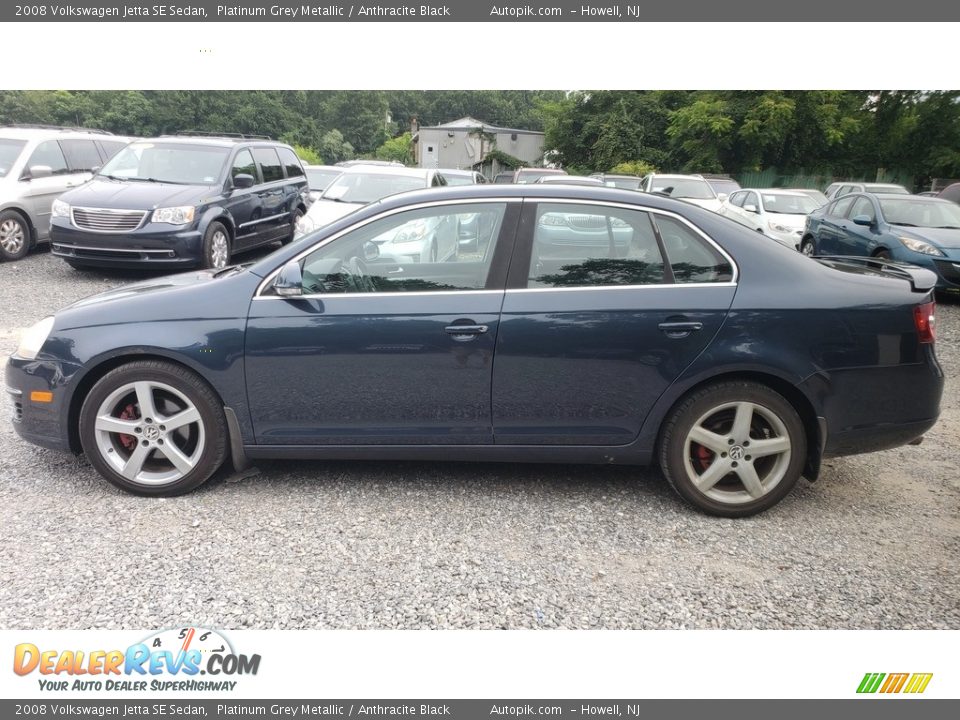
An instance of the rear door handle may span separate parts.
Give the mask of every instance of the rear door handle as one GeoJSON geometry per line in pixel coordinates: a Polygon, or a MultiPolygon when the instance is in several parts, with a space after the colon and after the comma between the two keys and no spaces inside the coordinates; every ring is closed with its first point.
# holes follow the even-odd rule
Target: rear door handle
{"type": "Polygon", "coordinates": [[[682,338],[687,336],[693,332],[701,330],[703,326],[702,322],[696,321],[679,321],[669,322],[659,323],[658,328],[665,333],[668,337],[675,338],[682,338]]]}
{"type": "Polygon", "coordinates": [[[458,336],[467,337],[479,335],[486,333],[489,328],[487,325],[451,325],[445,327],[445,332],[453,336],[458,340],[458,336]]]}

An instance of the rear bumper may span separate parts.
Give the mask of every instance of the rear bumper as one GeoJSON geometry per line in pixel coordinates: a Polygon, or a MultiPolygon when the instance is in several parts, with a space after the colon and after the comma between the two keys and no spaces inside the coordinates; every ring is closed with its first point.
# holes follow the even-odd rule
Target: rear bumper
{"type": "Polygon", "coordinates": [[[77,264],[120,267],[173,267],[194,266],[201,262],[202,254],[202,234],[196,226],[184,230],[154,229],[156,225],[149,224],[144,228],[125,233],[98,233],[80,229],[60,219],[55,219],[51,226],[51,253],[77,264]]]}

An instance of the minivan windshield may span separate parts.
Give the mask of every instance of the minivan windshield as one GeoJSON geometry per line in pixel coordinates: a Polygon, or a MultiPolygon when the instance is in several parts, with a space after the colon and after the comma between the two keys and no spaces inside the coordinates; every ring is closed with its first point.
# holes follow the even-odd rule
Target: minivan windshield
{"type": "Polygon", "coordinates": [[[26,143],[25,140],[10,139],[0,138],[0,178],[5,177],[10,170],[26,143]]]}
{"type": "Polygon", "coordinates": [[[136,142],[127,146],[104,165],[98,174],[113,179],[195,185],[214,185],[221,179],[230,150],[225,147],[156,142],[136,142]]]}

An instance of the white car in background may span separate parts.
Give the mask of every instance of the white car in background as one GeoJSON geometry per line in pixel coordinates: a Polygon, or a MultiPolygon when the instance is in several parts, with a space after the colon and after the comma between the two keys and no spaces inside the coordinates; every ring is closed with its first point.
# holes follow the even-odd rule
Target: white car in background
{"type": "Polygon", "coordinates": [[[818,201],[803,192],[777,189],[745,189],[732,193],[723,204],[719,213],[773,239],[791,249],[798,250],[807,216],[819,207],[818,201]]]}
{"type": "Polygon", "coordinates": [[[369,203],[400,192],[447,185],[446,181],[441,173],[435,169],[411,168],[381,165],[358,165],[343,167],[343,173],[332,182],[312,205],[298,223],[295,235],[298,238],[330,223],[369,203]]]}
{"type": "Polygon", "coordinates": [[[726,196],[717,194],[711,185],[700,175],[662,174],[653,173],[644,177],[641,182],[641,191],[651,193],[657,193],[698,205],[714,212],[719,212],[722,202],[726,196]]]}

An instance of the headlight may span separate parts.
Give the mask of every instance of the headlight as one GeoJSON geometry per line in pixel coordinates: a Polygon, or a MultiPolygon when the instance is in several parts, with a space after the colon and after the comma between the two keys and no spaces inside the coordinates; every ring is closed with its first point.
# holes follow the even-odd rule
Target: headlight
{"type": "Polygon", "coordinates": [[[59,217],[68,218],[70,213],[70,208],[69,204],[61,200],[57,199],[52,203],[52,217],[59,217]]]}
{"type": "Polygon", "coordinates": [[[793,228],[777,223],[771,220],[768,224],[769,229],[773,231],[778,232],[788,233],[793,232],[793,228]]]}
{"type": "Polygon", "coordinates": [[[54,324],[54,316],[49,316],[35,324],[24,332],[20,340],[20,342],[15,354],[18,357],[30,360],[35,359],[40,350],[47,338],[54,324]]]}
{"type": "Polygon", "coordinates": [[[944,256],[944,253],[929,243],[915,238],[905,237],[899,237],[898,239],[909,249],[915,252],[927,255],[936,256],[944,256]]]}
{"type": "Polygon", "coordinates": [[[429,229],[427,223],[423,220],[416,220],[401,228],[390,242],[397,243],[402,243],[411,242],[423,239],[429,229]]]}
{"type": "Polygon", "coordinates": [[[192,222],[194,218],[195,206],[182,206],[180,207],[159,208],[153,211],[152,222],[157,223],[164,223],[176,225],[182,225],[192,222]]]}
{"type": "Polygon", "coordinates": [[[298,220],[295,227],[295,238],[298,238],[306,234],[314,231],[317,227],[317,225],[313,218],[308,214],[301,216],[298,220]]]}

